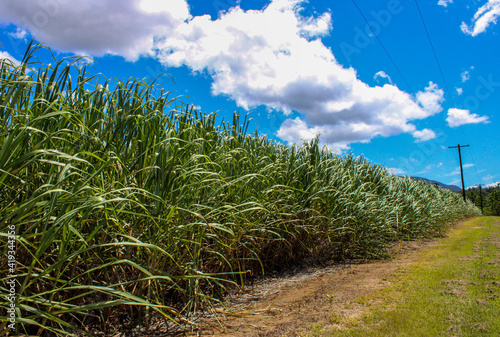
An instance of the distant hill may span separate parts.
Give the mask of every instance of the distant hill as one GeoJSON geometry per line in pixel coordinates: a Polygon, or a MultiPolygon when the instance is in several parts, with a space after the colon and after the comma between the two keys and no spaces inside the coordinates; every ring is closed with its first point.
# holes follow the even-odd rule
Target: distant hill
{"type": "Polygon", "coordinates": [[[430,180],[425,178],[419,177],[410,177],[413,179],[417,180],[421,180],[431,184],[436,184],[440,187],[444,189],[448,189],[453,191],[456,192],[461,192],[462,190],[461,188],[455,185],[447,185],[440,182],[434,180],[430,180]]]}

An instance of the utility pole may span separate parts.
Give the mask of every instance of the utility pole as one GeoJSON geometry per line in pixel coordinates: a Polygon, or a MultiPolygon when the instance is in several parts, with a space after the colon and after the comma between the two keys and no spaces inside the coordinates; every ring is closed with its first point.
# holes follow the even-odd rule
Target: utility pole
{"type": "Polygon", "coordinates": [[[481,212],[483,215],[483,206],[482,191],[482,184],[479,184],[480,201],[481,208],[481,212]]]}
{"type": "Polygon", "coordinates": [[[466,198],[464,185],[463,170],[462,166],[461,153],[460,148],[463,147],[469,147],[469,144],[465,145],[459,145],[459,144],[456,146],[449,146],[449,148],[458,148],[459,159],[460,165],[461,177],[462,187],[462,191],[464,202],[466,202],[466,198]]]}

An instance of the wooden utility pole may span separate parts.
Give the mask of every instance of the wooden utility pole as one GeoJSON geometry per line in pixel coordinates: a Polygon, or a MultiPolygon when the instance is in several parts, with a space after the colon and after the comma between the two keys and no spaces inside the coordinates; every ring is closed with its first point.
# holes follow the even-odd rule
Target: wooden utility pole
{"type": "Polygon", "coordinates": [[[483,215],[483,206],[482,191],[482,184],[479,184],[480,201],[481,208],[481,212],[483,215]]]}
{"type": "Polygon", "coordinates": [[[465,145],[459,145],[459,144],[456,146],[449,146],[449,148],[458,148],[459,159],[460,165],[461,177],[462,187],[462,191],[464,202],[466,202],[466,198],[464,185],[463,170],[462,166],[461,153],[460,148],[463,147],[469,147],[469,144],[465,145]]]}

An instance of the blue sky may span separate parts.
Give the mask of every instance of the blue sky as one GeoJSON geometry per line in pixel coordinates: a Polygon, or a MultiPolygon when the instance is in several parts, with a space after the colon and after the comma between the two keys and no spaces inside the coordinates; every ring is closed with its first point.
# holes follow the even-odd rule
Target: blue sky
{"type": "MultiPolygon", "coordinates": [[[[165,76],[159,83],[204,112],[217,112],[221,118],[231,116],[234,111],[250,112],[253,129],[285,143],[299,143],[319,135],[321,142],[340,154],[352,153],[364,156],[374,163],[386,166],[396,174],[416,175],[450,184],[460,184],[457,150],[447,148],[459,144],[470,144],[462,153],[466,186],[500,182],[500,139],[499,135],[500,79],[500,27],[497,23],[500,12],[500,0],[461,1],[457,0],[341,0],[334,1],[312,0],[126,0],[53,0],[41,1],[17,0],[0,2],[0,57],[20,60],[31,38],[50,47],[58,56],[87,55],[94,57],[93,68],[109,77],[155,77],[164,72],[171,74],[175,83],[165,76]]],[[[51,60],[46,52],[39,57],[51,60]]]]}

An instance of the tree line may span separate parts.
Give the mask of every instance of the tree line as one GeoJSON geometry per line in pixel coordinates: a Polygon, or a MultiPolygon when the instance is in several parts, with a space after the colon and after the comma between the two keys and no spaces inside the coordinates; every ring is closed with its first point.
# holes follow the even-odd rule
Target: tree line
{"type": "Polygon", "coordinates": [[[495,186],[480,189],[479,186],[475,187],[468,188],[466,194],[466,198],[476,204],[480,209],[482,204],[483,215],[491,215],[500,216],[500,183],[495,186]]]}

